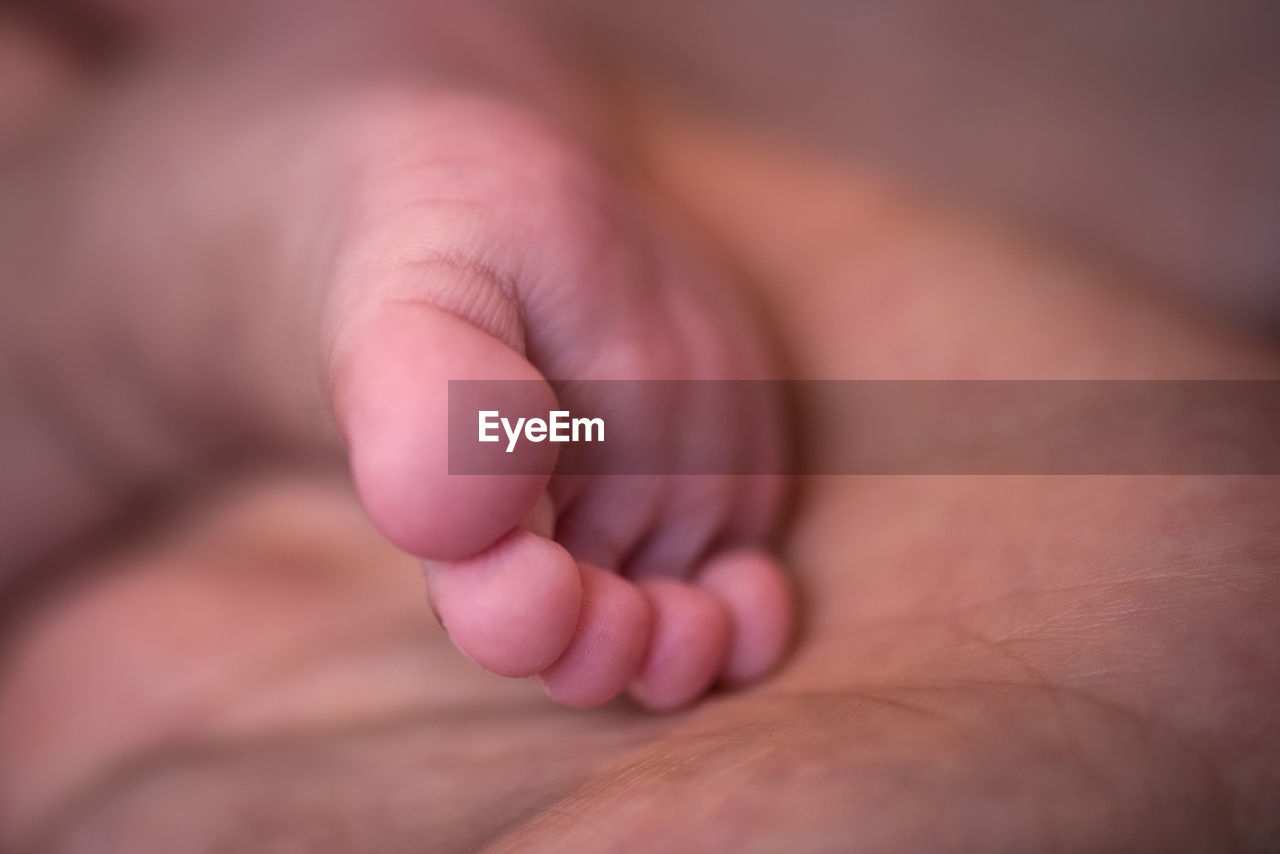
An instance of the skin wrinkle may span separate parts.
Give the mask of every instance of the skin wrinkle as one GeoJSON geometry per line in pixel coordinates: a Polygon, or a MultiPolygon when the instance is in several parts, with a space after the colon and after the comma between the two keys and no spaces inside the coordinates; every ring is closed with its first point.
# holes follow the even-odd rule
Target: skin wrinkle
{"type": "MultiPolygon", "coordinates": [[[[978,615],[987,610],[1022,600],[1048,599],[1072,593],[1087,593],[1110,602],[1116,602],[1107,592],[1136,590],[1148,586],[1157,590],[1165,589],[1163,582],[1190,583],[1196,580],[1212,581],[1215,587],[1233,589],[1235,574],[1216,571],[1220,567],[1231,567],[1242,562],[1233,557],[1236,548],[1258,548],[1246,545],[1237,546],[1230,542],[1220,546],[1206,546],[1198,551],[1181,555],[1175,572],[1167,560],[1151,563],[1141,562],[1141,558],[1127,560],[1112,569],[1123,574],[1119,577],[1101,578],[1078,584],[1040,581],[1023,581],[1017,587],[960,605],[948,606],[946,611],[920,613],[918,606],[912,615],[878,616],[873,625],[891,626],[899,622],[924,623],[939,619],[978,615]]],[[[1125,602],[1147,601],[1161,607],[1165,604],[1159,596],[1128,595],[1119,600],[1125,602]]],[[[1249,532],[1248,519],[1226,524],[1238,526],[1242,532],[1249,532]]],[[[1235,589],[1257,595],[1258,588],[1240,586],[1235,589]]],[[[1257,585],[1266,585],[1265,579],[1259,579],[1257,585]]],[[[1072,616],[1067,612],[1062,619],[1072,616]]]]}
{"type": "MultiPolygon", "coordinates": [[[[1105,593],[1110,590],[1142,589],[1145,579],[1136,577],[1131,579],[1104,580],[1084,585],[1066,585],[1043,591],[1016,591],[973,604],[956,613],[918,614],[907,617],[890,617],[863,625],[862,631],[911,626],[919,627],[936,626],[994,652],[998,652],[1007,660],[1018,665],[1038,683],[1050,684],[1053,680],[1044,669],[1032,666],[1032,656],[1016,653],[1016,646],[1033,651],[1058,642],[1050,628],[1062,625],[1068,638],[1092,636],[1098,629],[1131,623],[1125,617],[1158,615],[1160,610],[1175,608],[1162,596],[1127,595],[1118,599],[1105,593]],[[974,628],[983,622],[982,615],[997,606],[1020,600],[1055,600],[1065,592],[1088,592],[1110,607],[1101,614],[1097,602],[1072,609],[1060,606],[1043,609],[1041,616],[1034,624],[1021,620],[997,636],[974,628]],[[1091,622],[1080,623],[1081,616],[1090,618],[1091,622]],[[1155,603],[1158,609],[1153,611],[1150,605],[1137,603],[1155,603]],[[1135,609],[1126,612],[1124,603],[1135,609]]],[[[1089,682],[1088,675],[1072,672],[1071,683],[1084,684],[1089,682]]],[[[1178,604],[1177,609],[1189,608],[1188,604],[1178,604]]],[[[1181,576],[1173,575],[1172,579],[1183,580],[1181,576]]]]}
{"type": "MultiPolygon", "coordinates": [[[[674,742],[645,749],[664,751],[655,759],[639,759],[639,766],[631,769],[614,767],[601,772],[598,784],[586,783],[570,796],[573,803],[585,805],[575,807],[571,814],[576,816],[584,812],[587,804],[598,794],[606,795],[611,803],[626,798],[627,789],[646,782],[656,785],[671,780],[673,772],[680,779],[678,771],[683,763],[693,767],[701,760],[704,773],[709,770],[705,761],[709,754],[722,749],[732,750],[735,746],[748,746],[754,748],[738,758],[734,765],[715,768],[715,774],[732,773],[732,768],[747,769],[769,755],[788,755],[788,767],[795,768],[796,734],[814,730],[820,744],[821,727],[806,725],[811,716],[791,708],[784,713],[787,725],[772,727],[758,722],[762,719],[768,720],[770,716],[757,710],[754,723],[711,736],[710,748],[687,754],[684,763],[674,762],[672,755],[688,749],[677,733],[674,742]],[[612,778],[634,781],[619,792],[607,782],[612,778]],[[654,777],[648,776],[649,772],[665,764],[669,770],[654,777]],[[762,739],[774,745],[759,746],[762,739]]],[[[903,690],[884,687],[871,694],[861,690],[853,693],[822,692],[827,696],[837,696],[848,709],[842,713],[837,710],[827,711],[816,720],[824,724],[839,716],[860,715],[868,702],[897,709],[904,705],[913,712],[923,714],[925,720],[940,720],[932,711],[884,695],[886,691],[903,690]]],[[[1089,777],[1104,783],[1108,778],[1098,764],[1105,758],[1097,755],[1091,756],[1068,743],[1068,753],[1075,756],[1082,770],[1089,777]]],[[[966,684],[943,689],[910,687],[907,692],[936,695],[939,690],[972,693],[991,686],[966,684]]],[[[968,721],[947,716],[948,724],[964,723],[973,733],[982,733],[984,724],[979,716],[968,721]]],[[[991,683],[1022,692],[1029,689],[1037,693],[1055,690],[1049,686],[1029,686],[1019,683],[991,683]]],[[[694,810],[695,815],[709,815],[716,807],[704,799],[709,790],[699,789],[704,805],[694,810]]],[[[544,818],[521,830],[528,834],[549,823],[556,813],[548,812],[544,818]]],[[[796,697],[786,694],[775,697],[776,703],[787,710],[787,701],[796,697]]],[[[519,849],[519,835],[510,840],[510,846],[500,846],[497,850],[519,849]]],[[[686,802],[681,821],[693,821],[686,802]]],[[[721,799],[727,802],[733,796],[725,792],[721,799]]],[[[938,706],[947,707],[948,701],[939,701],[938,706]]],[[[1064,729],[1058,727],[1059,740],[1064,729]]],[[[1055,704],[1060,710],[1066,706],[1055,704]]]]}
{"type": "MultiPolygon", "coordinates": [[[[525,303],[536,298],[541,285],[521,273],[522,259],[517,255],[500,265],[515,267],[507,271],[476,253],[444,252],[423,247],[418,256],[403,262],[410,267],[436,268],[477,278],[504,295],[511,306],[494,318],[486,316],[484,306],[442,306],[479,325],[524,354],[530,343],[525,340],[525,303]]],[[[563,211],[589,210],[597,214],[609,209],[606,201],[597,199],[605,190],[594,168],[581,167],[581,158],[569,158],[554,146],[543,141],[541,151],[551,156],[537,156],[537,152],[525,152],[514,160],[525,168],[511,171],[512,157],[504,160],[506,167],[491,180],[516,180],[517,190],[504,184],[506,191],[521,195],[520,182],[528,186],[523,193],[533,200],[555,200],[559,206],[553,219],[566,217],[563,211]]],[[[396,176],[417,176],[414,185],[422,184],[424,175],[444,169],[447,173],[461,166],[484,166],[480,174],[494,173],[492,160],[440,155],[441,144],[426,134],[426,142],[417,146],[400,142],[391,148],[404,152],[399,160],[378,158],[380,179],[370,182],[376,187],[390,186],[393,190],[374,193],[360,208],[379,211],[376,216],[366,212],[362,219],[370,233],[384,233],[387,227],[378,223],[396,223],[414,220],[413,211],[428,205],[431,200],[416,196],[396,205],[396,176]]],[[[523,113],[517,116],[504,112],[496,116],[499,123],[513,123],[517,129],[530,125],[553,140],[565,137],[554,123],[523,113]]],[[[349,310],[337,310],[338,326],[330,339],[331,351],[339,350],[344,336],[341,330],[352,322],[349,310]]],[[[584,217],[569,212],[567,233],[579,233],[574,223],[596,227],[600,216],[584,217]]],[[[486,190],[477,187],[479,210],[491,209],[483,200],[486,190]]],[[[416,131],[409,134],[410,143],[424,132],[416,131]]],[[[479,108],[487,114],[493,111],[483,105],[479,108]]],[[[333,363],[334,352],[329,353],[329,365],[333,363]]]]}
{"type": "Polygon", "coordinates": [[[363,305],[352,305],[356,298],[341,293],[329,298],[329,333],[324,344],[327,385],[331,390],[334,369],[345,349],[354,328],[372,313],[385,306],[403,306],[423,310],[444,312],[468,323],[473,323],[492,336],[523,354],[525,345],[523,324],[518,302],[507,295],[513,290],[512,278],[474,255],[423,248],[416,249],[416,257],[398,262],[389,272],[391,280],[406,283],[389,294],[368,301],[363,305]],[[424,277],[433,273],[445,273],[446,280],[459,274],[472,284],[480,283],[478,295],[458,283],[442,293],[433,293],[429,296],[416,294],[424,277]]]}
{"type": "MultiPolygon", "coordinates": [[[[1084,687],[1090,680],[1078,673],[1069,681],[1056,680],[1034,665],[1030,656],[1017,653],[1011,646],[1012,641],[1034,645],[1043,643],[1043,639],[1030,634],[1026,637],[994,639],[968,627],[958,619],[946,620],[948,629],[1017,664],[1030,679],[1014,681],[968,676],[954,683],[932,681],[913,686],[898,686],[898,690],[952,691],[986,687],[1001,687],[1042,692],[1049,696],[1058,712],[1058,733],[1064,744],[1074,745],[1074,755],[1086,757],[1084,735],[1073,730],[1068,723],[1067,701],[1084,702],[1130,722],[1140,731],[1154,732],[1153,740],[1162,739],[1173,744],[1179,752],[1194,759],[1204,778],[1211,783],[1219,811],[1228,816],[1233,812],[1230,805],[1240,802],[1240,793],[1227,783],[1225,773],[1207,745],[1197,746],[1192,737],[1166,721],[1159,720],[1126,705],[1109,700],[1084,687]]],[[[939,617],[915,616],[907,621],[913,624],[938,623],[939,617]]],[[[1111,585],[1105,581],[1098,585],[1076,585],[1066,589],[1086,589],[1092,592],[1111,585]]],[[[1242,850],[1238,831],[1233,821],[1230,826],[1234,848],[1242,850]]],[[[981,610],[990,602],[972,606],[968,610],[981,610]]],[[[902,620],[885,620],[886,625],[901,625],[902,620]]],[[[1021,595],[1010,593],[997,599],[1006,600],[1021,595]]],[[[1076,627],[1078,631],[1088,632],[1088,627],[1076,627]]],[[[1045,591],[1047,595],[1059,591],[1045,591]]],[[[886,690],[882,685],[875,690],[886,690]]]]}
{"type": "Polygon", "coordinates": [[[610,841],[618,838],[609,826],[591,819],[588,801],[572,801],[567,804],[562,800],[557,800],[552,803],[539,806],[535,809],[530,810],[530,817],[523,821],[513,821],[484,840],[482,845],[476,848],[478,854],[488,854],[509,849],[505,842],[513,833],[517,835],[537,830],[542,827],[552,826],[567,818],[575,829],[586,828],[592,831],[596,841],[610,841]],[[575,803],[582,803],[584,808],[575,808],[575,803]]]}
{"type": "MultiPolygon", "coordinates": [[[[449,712],[414,710],[356,724],[340,731],[320,729],[291,733],[269,733],[226,739],[215,739],[161,747],[109,769],[62,804],[30,837],[31,843],[20,848],[34,852],[62,852],[58,839],[70,829],[91,821],[96,812],[109,811],[114,802],[128,802],[132,791],[162,782],[169,770],[183,777],[235,764],[239,759],[268,763],[279,754],[304,752],[310,746],[331,751],[361,751],[357,746],[372,737],[387,736],[453,722],[463,722],[478,733],[490,733],[516,716],[524,720],[542,719],[562,727],[567,723],[558,710],[539,696],[522,705],[481,703],[473,706],[461,705],[449,712]]],[[[597,735],[608,747],[617,744],[620,733],[627,741],[644,742],[652,738],[652,730],[664,728],[664,718],[647,718],[632,712],[625,717],[633,723],[629,733],[605,726],[598,715],[592,727],[573,727],[577,755],[589,753],[597,735]]],[[[459,759],[473,757],[476,745],[486,743],[470,738],[431,741],[430,752],[435,765],[449,768],[448,753],[456,753],[459,759]]],[[[519,758],[520,751],[505,743],[491,754],[505,764],[519,758]]],[[[530,740],[526,750],[540,754],[546,749],[542,740],[530,740]]],[[[539,814],[549,807],[533,806],[521,811],[539,814]]],[[[541,797],[554,801],[555,793],[541,797]]]]}
{"type": "MultiPolygon", "coordinates": [[[[505,821],[492,835],[477,841],[476,851],[488,851],[492,842],[500,842],[503,836],[514,830],[543,824],[552,818],[571,818],[580,826],[587,826],[598,832],[601,838],[610,838],[604,825],[591,821],[587,814],[564,805],[566,797],[554,795],[541,799],[540,803],[527,809],[515,811],[509,820],[505,821]]],[[[660,723],[669,723],[658,719],[660,723]]]]}
{"type": "MultiPolygon", "coordinates": [[[[1034,665],[1029,656],[1019,654],[1008,641],[993,641],[976,632],[970,632],[972,637],[985,645],[987,649],[1000,653],[1008,660],[1016,661],[1027,678],[1015,684],[1045,690],[1057,715],[1055,730],[1062,743],[1075,755],[1081,758],[1081,765],[1091,772],[1095,780],[1106,779],[1100,768],[1085,763],[1087,739],[1082,733],[1070,725],[1067,702],[1071,697],[1054,688],[1051,678],[1040,668],[1034,665]]],[[[1072,689],[1083,694],[1083,689],[1072,689]]]]}
{"type": "Polygon", "coordinates": [[[443,273],[450,277],[460,277],[459,285],[444,294],[434,294],[430,297],[388,297],[377,301],[377,306],[408,306],[420,309],[434,309],[476,326],[522,355],[525,351],[525,329],[519,300],[512,296],[515,286],[511,276],[503,274],[487,262],[455,252],[433,252],[404,264],[404,269],[427,274],[443,273]],[[478,283],[478,288],[463,288],[461,282],[478,283]]]}
{"type": "MultiPolygon", "coordinates": [[[[1167,743],[1180,755],[1190,758],[1201,771],[1202,779],[1209,783],[1214,802],[1214,811],[1221,815],[1219,820],[1227,832],[1231,850],[1242,850],[1239,831],[1233,818],[1234,804],[1238,803],[1237,794],[1227,782],[1224,772],[1211,753],[1199,747],[1176,729],[1153,718],[1142,715],[1119,704],[1108,701],[1094,693],[1077,686],[1044,684],[1036,687],[1049,692],[1063,694],[1071,700],[1080,701],[1110,715],[1131,722],[1136,731],[1148,736],[1149,741],[1167,743]]],[[[981,681],[983,685],[999,684],[981,681]]]]}
{"type": "MultiPolygon", "coordinates": [[[[1101,579],[1082,584],[1061,584],[1041,590],[1028,587],[1000,594],[971,603],[950,612],[922,613],[882,618],[877,624],[892,625],[902,622],[917,623],[976,614],[994,607],[1022,600],[1032,600],[1048,598],[1070,593],[1104,593],[1109,590],[1130,590],[1143,587],[1148,582],[1179,581],[1211,581],[1218,585],[1230,587],[1230,581],[1223,582],[1223,576],[1210,572],[1181,573],[1162,576],[1144,576],[1140,569],[1130,577],[1115,579],[1101,579]]],[[[1046,624],[1059,616],[1065,619],[1076,615],[1058,609],[1053,617],[1046,617],[1046,624]]],[[[1253,589],[1241,587],[1240,592],[1257,593],[1253,589]]],[[[1087,613],[1096,614],[1096,610],[1089,608],[1087,613]]],[[[1136,601],[1141,597],[1129,597],[1136,601]]],[[[1225,562],[1223,566],[1233,565],[1225,562]]]]}
{"type": "MultiPolygon", "coordinates": [[[[718,774],[734,768],[745,769],[784,748],[797,731],[794,722],[772,725],[762,722],[759,715],[756,720],[724,730],[687,734],[677,731],[667,742],[643,747],[639,758],[624,761],[601,770],[567,797],[568,802],[584,806],[570,811],[571,816],[585,814],[585,806],[601,795],[613,801],[625,798],[628,790],[641,794],[647,789],[674,781],[688,781],[697,776],[683,773],[686,769],[706,768],[707,762],[719,755],[742,753],[732,766],[719,766],[718,774]]],[[[894,700],[860,694],[838,696],[853,708],[855,717],[868,702],[896,707],[905,706],[894,700]]],[[[718,805],[730,803],[735,792],[724,791],[718,799],[707,799],[711,791],[705,788],[700,790],[704,805],[698,812],[709,816],[718,805]]],[[[548,812],[521,829],[522,834],[534,832],[559,813],[548,812]]],[[[780,694],[773,702],[777,706],[806,695],[812,698],[817,692],[780,694]]],[[[834,709],[819,722],[831,721],[841,713],[834,709]]],[[[801,725],[800,731],[820,732],[820,727],[801,725]]],[[[912,712],[922,712],[918,707],[906,706],[912,712]]],[[[695,724],[700,715],[692,718],[690,725],[695,724]]]]}
{"type": "MultiPolygon", "coordinates": [[[[451,195],[418,195],[401,199],[400,186],[422,186],[421,172],[444,169],[447,178],[451,169],[480,163],[472,158],[442,157],[436,144],[414,144],[412,140],[432,138],[416,119],[378,135],[364,126],[380,127],[386,115],[397,115],[396,110],[371,110],[367,100],[354,104],[360,114],[372,113],[375,121],[353,123],[363,131],[354,148],[367,156],[353,158],[352,178],[364,177],[363,183],[373,188],[363,192],[356,215],[348,204],[333,206],[346,212],[334,229],[337,238],[321,244],[336,247],[330,254],[335,257],[364,253],[385,254],[367,240],[355,247],[349,245],[349,236],[359,234],[383,235],[380,244],[403,245],[403,235],[387,240],[387,231],[395,224],[414,221],[418,210],[431,210],[437,216],[442,208],[482,212],[492,208],[487,201],[451,195]],[[384,138],[399,140],[388,145],[384,138]]],[[[478,252],[447,251],[419,245],[411,256],[394,263],[388,272],[392,279],[411,282],[418,272],[440,271],[450,275],[460,273],[472,280],[485,283],[480,292],[495,304],[491,310],[481,301],[462,299],[462,287],[449,290],[459,305],[442,302],[440,308],[475,323],[522,353],[525,347],[522,305],[515,295],[519,269],[507,271],[481,257],[478,252]],[[512,305],[499,311],[498,293],[505,295],[512,305]]],[[[331,332],[323,337],[320,362],[326,399],[332,386],[332,368],[355,318],[360,288],[321,290],[321,314],[327,314],[331,332]]],[[[381,99],[404,104],[401,115],[418,116],[424,103],[433,103],[428,90],[392,86],[381,99]]],[[[367,311],[391,300],[376,300],[362,308],[367,311]]],[[[340,280],[341,271],[332,271],[340,280]]],[[[403,248],[393,254],[403,256],[403,248]]]]}
{"type": "MultiPolygon", "coordinates": [[[[1148,586],[1140,565],[1131,570],[1133,577],[1121,579],[1106,579],[1084,585],[1066,585],[1042,592],[1020,591],[1008,593],[966,608],[966,612],[978,614],[995,604],[1029,596],[1039,599],[1058,596],[1065,592],[1081,591],[1096,595],[1104,601],[1109,601],[1104,591],[1120,589],[1126,592],[1148,586]]],[[[1225,803],[1239,803],[1245,790],[1232,790],[1225,781],[1225,774],[1219,766],[1212,761],[1210,750],[1206,745],[1194,751],[1221,793],[1219,798],[1225,803]]],[[[1035,635],[1054,623],[1070,625],[1073,634],[1090,633],[1090,626],[1070,623],[1071,614],[1056,610],[1037,626],[1019,626],[1017,630],[1025,635],[1020,641],[1035,644],[1042,643],[1044,638],[1035,635]]],[[[1198,575],[1215,580],[1221,576],[1214,576],[1211,567],[1192,573],[1169,573],[1154,579],[1153,587],[1161,589],[1167,586],[1160,583],[1171,580],[1185,581],[1198,575]]],[[[1171,605],[1164,596],[1149,596],[1126,595],[1123,600],[1134,603],[1154,603],[1158,609],[1187,608],[1187,604],[1171,605]]],[[[1095,694],[1086,693],[1083,685],[1089,681],[1088,676],[1076,673],[1070,683],[1063,686],[1063,690],[1072,690],[1099,703],[1105,702],[1095,694]]],[[[920,615],[911,617],[906,621],[915,624],[928,623],[939,618],[920,615]]],[[[1097,607],[1083,608],[1077,614],[1097,616],[1097,607]]],[[[991,648],[1001,648],[1008,652],[1007,642],[996,641],[991,648]]],[[[1151,605],[1140,605],[1143,613],[1152,614],[1151,605]]],[[[1189,736],[1183,736],[1181,741],[1191,750],[1189,736]]],[[[1038,680],[1048,688],[1049,679],[1042,677],[1038,680]]],[[[1223,565],[1231,565],[1230,557],[1223,557],[1223,565]]],[[[886,624],[900,624],[902,620],[887,620],[886,624]]],[[[1228,556],[1232,549],[1230,545],[1223,550],[1228,556]]],[[[1185,566],[1194,567],[1195,563],[1189,560],[1185,566]]],[[[1114,623],[1117,618],[1114,614],[1109,620],[1114,623]]],[[[1137,721],[1146,721],[1144,717],[1138,716],[1137,721]]],[[[1238,833],[1235,844],[1240,845],[1238,833]]]]}

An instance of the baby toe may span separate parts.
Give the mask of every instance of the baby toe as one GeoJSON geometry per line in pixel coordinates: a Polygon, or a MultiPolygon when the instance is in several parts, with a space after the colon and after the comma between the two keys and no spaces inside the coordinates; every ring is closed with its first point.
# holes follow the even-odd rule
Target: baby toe
{"type": "Polygon", "coordinates": [[[636,585],[614,574],[589,565],[583,565],[581,569],[582,587],[582,605],[577,628],[562,657],[537,677],[548,695],[560,703],[581,708],[597,706],[618,696],[636,676],[648,648],[653,618],[649,602],[636,585]]]}
{"type": "Polygon", "coordinates": [[[648,599],[654,615],[654,623],[648,653],[630,693],[642,705],[655,710],[675,709],[696,699],[707,691],[719,675],[728,653],[731,634],[730,616],[723,602],[713,594],[684,582],[661,578],[651,578],[638,585],[648,599]]]}
{"type": "Polygon", "coordinates": [[[525,529],[515,529],[479,555],[453,563],[424,562],[430,598],[453,643],[479,666],[504,676],[523,677],[538,674],[560,658],[576,634],[584,593],[577,564],[562,547],[525,529]]]}
{"type": "Polygon", "coordinates": [[[732,627],[728,654],[721,677],[728,684],[740,684],[761,678],[776,666],[785,652],[793,630],[795,606],[789,584],[777,561],[763,552],[747,550],[728,553],[714,558],[703,567],[695,582],[699,587],[717,597],[725,606],[730,616],[732,627]]]}

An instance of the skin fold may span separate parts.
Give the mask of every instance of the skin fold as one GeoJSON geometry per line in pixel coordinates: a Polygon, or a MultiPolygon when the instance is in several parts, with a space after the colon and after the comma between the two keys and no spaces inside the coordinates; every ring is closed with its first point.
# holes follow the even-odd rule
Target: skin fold
{"type": "MultiPolygon", "coordinates": [[[[193,483],[165,508],[57,567],[49,582],[8,609],[0,681],[0,840],[17,851],[651,851],[1269,851],[1280,843],[1274,811],[1280,743],[1269,713],[1280,694],[1275,613],[1280,609],[1280,491],[1274,477],[825,477],[800,482],[781,548],[794,573],[805,619],[791,659],[770,681],[664,716],[619,703],[588,714],[555,707],[532,685],[483,674],[455,652],[427,612],[418,568],[373,531],[339,473],[267,467],[193,483]]],[[[813,378],[1277,378],[1275,353],[1155,292],[861,168],[638,97],[632,116],[639,170],[662,204],[734,266],[779,338],[789,376],[813,378]]],[[[800,422],[798,443],[812,454],[834,453],[857,438],[858,423],[800,422]]]]}

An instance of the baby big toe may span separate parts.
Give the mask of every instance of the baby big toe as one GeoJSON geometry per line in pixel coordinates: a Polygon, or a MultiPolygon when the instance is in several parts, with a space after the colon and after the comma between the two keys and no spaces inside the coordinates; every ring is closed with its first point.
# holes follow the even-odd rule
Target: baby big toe
{"type": "Polygon", "coordinates": [[[449,384],[451,380],[524,380],[502,386],[530,399],[512,400],[513,408],[554,409],[554,395],[535,369],[516,352],[471,324],[426,305],[393,304],[351,324],[354,328],[343,337],[334,358],[333,396],[336,416],[348,445],[351,467],[362,502],[373,523],[395,544],[419,557],[435,560],[463,560],[484,550],[521,522],[544,492],[554,460],[555,449],[547,444],[528,445],[523,451],[534,459],[526,474],[450,474],[450,413],[449,384]]]}

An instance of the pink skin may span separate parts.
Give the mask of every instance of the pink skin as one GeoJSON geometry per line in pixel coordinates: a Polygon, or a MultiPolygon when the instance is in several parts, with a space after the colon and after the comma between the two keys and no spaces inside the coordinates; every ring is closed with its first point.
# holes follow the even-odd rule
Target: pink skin
{"type": "MultiPolygon", "coordinates": [[[[345,237],[324,323],[334,404],[362,501],[373,523],[398,546],[427,561],[429,595],[458,648],[480,666],[506,676],[536,676],[553,698],[572,707],[598,706],[635,684],[634,698],[661,710],[690,702],[718,681],[736,685],[762,676],[779,661],[791,621],[791,603],[777,564],[763,556],[717,565],[711,542],[750,545],[768,532],[776,515],[780,485],[774,478],[571,478],[447,474],[447,384],[450,379],[633,378],[769,376],[753,326],[718,275],[624,198],[583,152],[523,113],[498,103],[445,100],[405,137],[413,152],[379,159],[411,166],[373,177],[352,220],[364,229],[345,237]],[[630,578],[697,578],[706,559],[713,561],[696,588],[684,582],[638,588],[630,578]],[[532,525],[565,547],[518,528],[532,515],[544,517],[532,525]],[[534,511],[548,490],[563,512],[534,511]],[[446,203],[416,201],[435,198],[443,182],[453,187],[446,203]]],[[[778,454],[779,428],[768,416],[739,417],[726,400],[711,405],[681,405],[682,430],[670,432],[684,454],[734,438],[736,453],[756,457],[778,454]]],[[[623,400],[627,410],[662,423],[671,401],[623,400]]],[[[550,472],[555,446],[524,444],[524,450],[550,472]]],[[[532,411],[555,408],[551,390],[529,404],[532,411]]]]}
{"type": "Polygon", "coordinates": [[[762,552],[748,551],[725,554],[713,560],[700,572],[697,582],[702,589],[721,600],[729,612],[732,624],[732,636],[722,674],[726,684],[743,684],[760,678],[769,672],[782,657],[789,642],[794,620],[794,605],[789,586],[776,561],[762,552]]]}
{"type": "MultiPolygon", "coordinates": [[[[490,378],[536,380],[540,377],[530,364],[493,337],[433,307],[397,305],[363,322],[358,341],[341,352],[334,393],[336,413],[349,447],[349,460],[364,507],[390,540],[411,554],[442,560],[455,560],[476,555],[502,537],[526,516],[547,486],[547,475],[450,476],[448,472],[448,381],[490,378]]],[[[522,443],[521,453],[543,456],[549,472],[556,445],[522,443]]],[[[534,407],[544,411],[555,407],[551,389],[546,386],[544,400],[534,407]]]]}
{"type": "Polygon", "coordinates": [[[648,599],[655,619],[647,656],[629,692],[634,699],[651,709],[666,711],[682,707],[705,693],[721,672],[728,656],[732,628],[730,615],[723,601],[707,591],[684,582],[661,578],[651,578],[639,583],[648,599]]]}
{"type": "Polygon", "coordinates": [[[651,640],[653,613],[649,601],[636,585],[610,572],[586,564],[581,566],[582,605],[576,630],[562,657],[539,675],[538,680],[550,697],[570,707],[589,708],[611,700],[624,690],[643,664],[651,640]]]}
{"type": "Polygon", "coordinates": [[[425,563],[429,595],[438,615],[456,646],[481,667],[504,676],[523,677],[541,673],[562,656],[574,635],[585,594],[576,561],[559,545],[524,529],[515,529],[486,551],[458,565],[425,563]]]}
{"type": "MultiPolygon", "coordinates": [[[[459,649],[481,667],[509,677],[540,675],[548,694],[569,706],[586,707],[609,701],[634,682],[633,696],[645,706],[667,710],[693,701],[718,679],[737,684],[761,677],[780,660],[791,618],[790,600],[776,564],[761,555],[711,563],[697,586],[669,580],[640,587],[595,567],[581,568],[562,546],[517,526],[533,515],[535,527],[553,529],[544,495],[550,481],[546,475],[458,476],[447,473],[447,384],[450,379],[540,380],[538,370],[507,343],[431,303],[433,292],[455,293],[475,284],[447,279],[425,276],[412,286],[422,292],[421,299],[370,300],[372,307],[351,309],[332,346],[333,399],[361,499],[374,524],[399,547],[427,560],[428,590],[439,616],[459,649]]],[[[588,519],[591,531],[622,530],[622,537],[608,536],[624,552],[635,549],[635,518],[646,518],[645,506],[660,507],[680,479],[641,485],[638,494],[627,479],[602,479],[591,492],[579,493],[578,519],[588,519]]],[[[759,500],[741,500],[742,479],[726,478],[706,494],[721,497],[727,516],[711,512],[702,528],[712,532],[720,519],[737,520],[733,509],[759,500]]],[[[655,554],[679,556],[690,548],[683,539],[663,542],[660,529],[644,562],[652,565],[655,554]]],[[[550,471],[554,446],[524,444],[523,449],[550,471]]],[[[679,576],[696,570],[687,559],[661,567],[679,576]]],[[[544,411],[556,406],[549,386],[531,408],[544,411]]],[[[613,552],[616,567],[626,558],[613,552]]]]}

